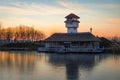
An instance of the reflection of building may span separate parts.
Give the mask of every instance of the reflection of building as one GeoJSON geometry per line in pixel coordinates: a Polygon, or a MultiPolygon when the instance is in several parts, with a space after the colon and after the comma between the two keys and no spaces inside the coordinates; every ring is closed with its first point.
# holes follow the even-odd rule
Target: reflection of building
{"type": "MultiPolygon", "coordinates": [[[[96,37],[91,33],[92,31],[91,32],[87,32],[79,33],[77,31],[78,26],[79,28],[79,23],[80,23],[78,19],[81,18],[76,15],[71,13],[72,14],[70,14],[64,18],[66,18],[65,24],[67,29],[67,33],[56,33],[44,40],[45,46],[44,48],[39,48],[39,51],[57,52],[100,52],[104,50],[100,48],[99,49],[99,45],[100,39],[96,37]]],[[[92,30],[91,28],[90,30],[92,30]]]]}
{"type": "Polygon", "coordinates": [[[79,78],[79,67],[78,63],[74,62],[76,61],[71,60],[70,61],[66,63],[66,76],[67,74],[66,78],[69,80],[78,80],[79,78]]]}
{"type": "Polygon", "coordinates": [[[61,54],[52,54],[54,55],[50,55],[49,58],[49,63],[53,64],[51,65],[60,66],[65,66],[66,68],[66,76],[67,80],[78,80],[80,77],[81,76],[85,74],[80,73],[79,70],[87,71],[91,71],[95,66],[96,65],[99,63],[103,56],[101,55],[87,54],[80,54],[82,55],[77,54],[73,55],[75,54],[68,54],[70,55],[65,54],[67,55],[61,54]]]}

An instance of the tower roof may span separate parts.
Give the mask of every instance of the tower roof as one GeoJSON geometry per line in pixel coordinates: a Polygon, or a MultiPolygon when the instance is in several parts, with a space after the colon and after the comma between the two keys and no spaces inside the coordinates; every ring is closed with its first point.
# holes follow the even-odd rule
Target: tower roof
{"type": "Polygon", "coordinates": [[[80,17],[72,13],[68,15],[64,18],[80,18],[80,17]]]}

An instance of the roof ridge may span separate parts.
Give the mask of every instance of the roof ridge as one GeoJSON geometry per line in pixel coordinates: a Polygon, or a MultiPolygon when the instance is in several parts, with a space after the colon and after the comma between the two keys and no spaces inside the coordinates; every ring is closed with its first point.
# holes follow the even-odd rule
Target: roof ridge
{"type": "Polygon", "coordinates": [[[74,17],[77,18],[81,18],[73,13],[71,13],[64,18],[70,18],[74,17]]]}
{"type": "Polygon", "coordinates": [[[79,32],[77,33],[53,33],[56,34],[80,34],[88,33],[92,34],[89,32],[79,32]]]}

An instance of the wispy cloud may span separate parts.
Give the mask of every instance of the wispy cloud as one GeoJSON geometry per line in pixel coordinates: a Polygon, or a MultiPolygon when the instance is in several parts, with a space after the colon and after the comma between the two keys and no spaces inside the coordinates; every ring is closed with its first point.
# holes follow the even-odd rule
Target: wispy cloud
{"type": "Polygon", "coordinates": [[[50,5],[41,4],[33,3],[30,4],[18,2],[16,3],[12,3],[11,2],[12,6],[0,6],[0,12],[3,13],[11,14],[18,15],[44,15],[55,14],[59,14],[57,13],[62,14],[65,10],[59,7],[54,6],[50,5]]]}
{"type": "Polygon", "coordinates": [[[40,20],[33,20],[29,18],[21,17],[22,18],[11,17],[13,18],[8,18],[4,20],[2,20],[0,21],[2,25],[2,26],[7,27],[14,27],[16,24],[16,26],[19,25],[26,25],[31,26],[35,24],[37,25],[41,25],[38,23],[42,23],[42,21],[40,20]]]}
{"type": "MultiPolygon", "coordinates": [[[[34,11],[35,14],[43,14],[41,15],[45,14],[43,15],[50,14],[54,14],[59,13],[60,14],[64,12],[65,10],[62,8],[52,5],[48,5],[40,3],[39,4],[37,3],[31,3],[31,4],[16,2],[18,3],[14,3],[12,4],[20,8],[25,9],[28,11],[34,11]]],[[[32,13],[31,12],[31,14],[32,14],[32,13]]]]}
{"type": "Polygon", "coordinates": [[[91,10],[84,8],[85,7],[81,4],[75,2],[71,2],[61,1],[57,1],[57,3],[66,9],[70,10],[74,12],[81,13],[90,12],[91,10]]]}
{"type": "Polygon", "coordinates": [[[56,4],[60,5],[58,6],[48,4],[50,5],[42,3],[33,3],[17,2],[12,2],[8,5],[10,6],[5,6],[1,5],[0,8],[0,13],[10,14],[17,15],[44,15],[59,14],[65,14],[65,13],[67,14],[71,12],[78,13],[84,13],[91,12],[95,11],[89,8],[92,7],[105,8],[109,9],[113,8],[111,9],[116,8],[120,8],[120,5],[110,4],[101,4],[103,5],[99,4],[101,5],[97,4],[82,4],[75,2],[70,1],[68,2],[59,0],[55,2],[57,3],[56,4]]]}
{"type": "Polygon", "coordinates": [[[120,9],[120,4],[106,4],[102,5],[103,8],[112,9],[116,9],[114,8],[120,9]]]}
{"type": "Polygon", "coordinates": [[[78,3],[74,4],[70,3],[72,2],[64,3],[63,1],[60,1],[56,3],[60,5],[61,6],[49,5],[48,5],[40,3],[39,4],[37,3],[32,3],[30,4],[22,2],[13,2],[9,4],[13,6],[0,6],[0,13],[4,13],[16,15],[43,15],[58,14],[63,14],[73,12],[78,12],[76,13],[81,12],[85,12],[89,11],[89,10],[82,8],[78,3]]]}
{"type": "Polygon", "coordinates": [[[106,9],[119,9],[120,8],[120,4],[82,4],[85,6],[93,7],[97,8],[106,9]]]}

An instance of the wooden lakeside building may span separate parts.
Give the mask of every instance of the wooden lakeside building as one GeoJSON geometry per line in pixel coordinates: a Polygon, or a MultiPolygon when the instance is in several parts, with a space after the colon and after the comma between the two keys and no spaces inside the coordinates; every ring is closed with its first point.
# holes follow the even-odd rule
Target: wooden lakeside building
{"type": "Polygon", "coordinates": [[[72,14],[70,14],[64,18],[66,18],[65,24],[67,29],[67,33],[56,33],[47,38],[43,41],[45,45],[45,47],[39,48],[38,51],[49,52],[101,52],[105,49],[99,47],[100,39],[96,37],[92,34],[92,29],[90,29],[90,32],[86,32],[78,33],[77,30],[78,26],[79,28],[79,23],[80,23],[78,19],[80,18],[80,17],[76,15],[71,13],[72,14]]]}

